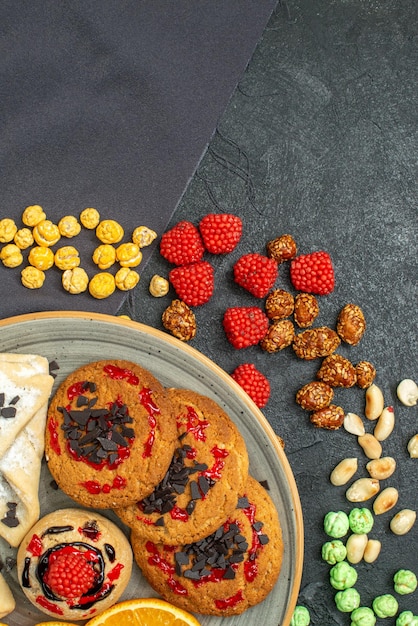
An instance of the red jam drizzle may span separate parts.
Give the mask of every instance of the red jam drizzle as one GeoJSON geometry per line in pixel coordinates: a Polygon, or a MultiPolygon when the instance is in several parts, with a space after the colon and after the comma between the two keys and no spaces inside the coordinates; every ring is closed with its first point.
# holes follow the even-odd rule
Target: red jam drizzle
{"type": "Polygon", "coordinates": [[[104,367],[103,370],[110,378],[117,380],[126,380],[130,384],[135,386],[139,385],[139,377],[130,370],[126,368],[121,368],[114,365],[109,364],[104,367]]]}
{"type": "Polygon", "coordinates": [[[52,449],[58,457],[61,455],[61,449],[59,444],[58,435],[58,423],[54,418],[50,418],[48,422],[48,428],[50,439],[50,444],[52,449]]]}
{"type": "Polygon", "coordinates": [[[86,526],[84,527],[80,527],[78,528],[78,532],[85,537],[94,542],[98,541],[100,538],[102,533],[97,529],[91,526],[86,526]]]}
{"type": "Polygon", "coordinates": [[[198,415],[194,408],[188,405],[187,410],[187,416],[182,415],[177,419],[177,424],[179,431],[183,425],[186,429],[186,432],[192,434],[197,441],[206,441],[206,436],[205,429],[209,426],[209,422],[205,420],[200,420],[198,415]]]}
{"type": "Polygon", "coordinates": [[[139,394],[139,398],[142,406],[144,407],[148,414],[148,420],[150,431],[147,439],[144,445],[143,458],[151,457],[152,453],[152,450],[155,439],[155,432],[157,424],[155,416],[160,414],[160,409],[155,403],[152,397],[152,390],[144,387],[139,394]]]}
{"type": "Polygon", "coordinates": [[[114,581],[119,579],[122,569],[123,571],[124,565],[120,563],[119,562],[108,574],[108,578],[110,582],[114,582],[114,581]]]}
{"type": "Polygon", "coordinates": [[[49,611],[58,615],[63,615],[63,611],[60,607],[46,599],[45,597],[40,595],[36,599],[36,603],[48,611],[49,611]]]}
{"type": "Polygon", "coordinates": [[[173,592],[179,595],[186,595],[188,594],[187,590],[178,582],[174,579],[175,571],[174,566],[161,556],[155,544],[149,541],[146,544],[146,550],[150,555],[148,559],[149,564],[161,570],[167,577],[167,584],[173,592]]]}
{"type": "Polygon", "coordinates": [[[215,600],[215,604],[218,609],[221,610],[225,610],[229,608],[233,608],[243,600],[243,594],[242,590],[239,590],[236,594],[228,598],[224,599],[215,600]]]}
{"type": "Polygon", "coordinates": [[[34,534],[31,539],[28,545],[27,550],[29,552],[34,556],[37,557],[41,556],[43,548],[41,538],[36,534],[34,534]]]}
{"type": "Polygon", "coordinates": [[[189,518],[187,511],[177,506],[174,506],[170,511],[170,515],[174,521],[175,520],[185,522],[187,522],[189,518]]]}
{"type": "Polygon", "coordinates": [[[211,454],[215,457],[215,461],[212,467],[202,472],[202,475],[209,479],[218,480],[221,478],[222,471],[225,465],[224,459],[230,454],[226,449],[222,449],[216,446],[211,449],[211,454]]]}
{"type": "Polygon", "coordinates": [[[113,481],[111,485],[106,482],[103,486],[97,481],[93,480],[82,482],[79,484],[84,487],[90,494],[95,495],[102,493],[108,494],[113,490],[121,490],[125,488],[127,484],[127,480],[119,476],[116,476],[113,481]]]}
{"type": "Polygon", "coordinates": [[[80,381],[76,383],[67,388],[67,397],[70,402],[74,399],[82,395],[84,395],[85,391],[85,389],[86,381],[80,381]]]}
{"type": "MultiPolygon", "coordinates": [[[[263,547],[259,539],[259,535],[263,534],[262,530],[257,531],[252,527],[252,544],[248,551],[248,560],[245,561],[244,566],[244,573],[246,580],[250,583],[254,581],[258,573],[257,554],[258,550],[263,547]]],[[[255,522],[256,508],[254,504],[250,504],[247,508],[243,509],[243,511],[252,526],[255,522]]]]}

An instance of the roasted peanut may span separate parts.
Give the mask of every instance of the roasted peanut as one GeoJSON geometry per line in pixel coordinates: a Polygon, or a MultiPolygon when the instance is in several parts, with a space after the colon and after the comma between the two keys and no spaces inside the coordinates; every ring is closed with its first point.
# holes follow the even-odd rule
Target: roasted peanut
{"type": "Polygon", "coordinates": [[[362,420],[357,414],[351,413],[347,413],[344,418],[344,422],[343,425],[345,430],[350,433],[359,436],[365,435],[365,428],[362,420]]]}
{"type": "Polygon", "coordinates": [[[330,405],[334,395],[332,387],[320,381],[314,381],[305,385],[296,392],[296,401],[303,409],[313,411],[321,409],[330,405]]]}
{"type": "Polygon", "coordinates": [[[344,416],[344,410],[339,406],[332,404],[328,405],[330,406],[318,410],[311,413],[310,417],[310,421],[315,427],[327,429],[331,430],[335,430],[339,428],[343,424],[344,416]]]}
{"type": "Polygon", "coordinates": [[[380,489],[380,484],[377,479],[369,478],[360,478],[352,483],[352,485],[347,489],[346,494],[346,498],[351,502],[361,502],[365,501],[369,499],[378,493],[380,489]]]}
{"type": "Polygon", "coordinates": [[[370,420],[376,420],[381,414],[383,410],[384,406],[384,399],[383,394],[381,390],[376,384],[372,384],[366,389],[365,396],[366,399],[365,412],[366,417],[370,420]]]}
{"type": "Polygon", "coordinates": [[[382,412],[377,421],[376,425],[374,429],[374,435],[379,441],[383,441],[389,437],[392,432],[394,428],[395,422],[395,415],[394,411],[393,406],[389,406],[384,408],[382,412]]]}
{"type": "Polygon", "coordinates": [[[393,487],[388,487],[380,492],[374,501],[373,506],[373,510],[376,515],[382,514],[388,511],[393,508],[396,504],[398,500],[399,495],[397,490],[393,487]]]}
{"type": "Polygon", "coordinates": [[[418,386],[413,379],[403,379],[399,384],[397,388],[397,395],[399,400],[406,406],[413,406],[417,404],[418,398],[418,386]]]}
{"type": "Polygon", "coordinates": [[[373,563],[378,557],[380,553],[381,549],[381,542],[376,539],[368,539],[364,552],[363,557],[364,561],[368,563],[373,563]]]}
{"type": "Polygon", "coordinates": [[[397,535],[403,535],[409,532],[413,526],[416,520],[416,512],[410,509],[404,509],[395,514],[390,523],[390,528],[393,533],[397,535]]]}
{"type": "Polygon", "coordinates": [[[396,462],[394,458],[387,456],[388,457],[381,457],[377,459],[373,459],[366,464],[366,468],[372,478],[375,478],[379,480],[384,480],[391,476],[394,472],[396,468],[396,462]]]}
{"type": "Polygon", "coordinates": [[[411,458],[418,458],[418,434],[414,434],[416,435],[412,436],[408,443],[407,447],[409,454],[411,458]]]}
{"type": "Polygon", "coordinates": [[[381,457],[382,451],[382,447],[380,443],[375,436],[369,433],[367,433],[358,437],[358,443],[362,448],[366,456],[370,459],[377,459],[381,457]]]}
{"type": "Polygon", "coordinates": [[[356,364],[356,368],[357,386],[363,389],[365,389],[370,386],[373,382],[375,378],[376,374],[376,370],[373,364],[368,361],[363,360],[356,364]]]}
{"type": "Polygon", "coordinates": [[[338,315],[337,324],[337,332],[343,341],[351,345],[357,345],[363,336],[366,329],[366,323],[363,311],[359,306],[352,303],[348,303],[343,308],[338,315]]]}
{"type": "Polygon", "coordinates": [[[340,486],[346,484],[353,476],[356,472],[358,468],[358,459],[354,457],[344,459],[335,467],[331,473],[330,478],[331,483],[335,486],[340,486]]]}
{"type": "Polygon", "coordinates": [[[352,533],[348,538],[346,543],[347,555],[347,559],[350,563],[355,564],[359,563],[362,559],[368,542],[368,538],[366,534],[356,534],[352,533]]]}

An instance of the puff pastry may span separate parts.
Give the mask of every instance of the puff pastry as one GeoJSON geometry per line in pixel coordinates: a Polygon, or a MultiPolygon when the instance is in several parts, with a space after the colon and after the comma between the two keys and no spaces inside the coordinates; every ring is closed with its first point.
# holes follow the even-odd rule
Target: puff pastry
{"type": "Polygon", "coordinates": [[[1,573],[0,574],[0,619],[12,612],[15,608],[15,601],[12,593],[1,573]]]}

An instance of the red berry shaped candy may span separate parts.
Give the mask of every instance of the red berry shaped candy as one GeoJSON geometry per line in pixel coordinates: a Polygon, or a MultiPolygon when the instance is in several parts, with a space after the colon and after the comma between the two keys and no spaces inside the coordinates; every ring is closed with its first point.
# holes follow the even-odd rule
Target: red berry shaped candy
{"type": "Polygon", "coordinates": [[[172,228],[163,234],[160,243],[160,252],[163,257],[175,265],[179,266],[201,261],[204,251],[204,246],[198,229],[190,221],[181,221],[172,228]]]}
{"type": "Polygon", "coordinates": [[[214,271],[212,265],[206,261],[201,261],[172,269],[169,274],[169,280],[180,299],[189,306],[196,306],[204,304],[211,298],[214,288],[214,271]]]}
{"type": "Polygon", "coordinates": [[[293,285],[296,290],[309,293],[321,295],[326,295],[332,292],[335,286],[334,269],[330,255],[324,251],[318,251],[308,254],[299,256],[292,260],[290,266],[290,278],[293,285]]]}
{"type": "Polygon", "coordinates": [[[273,286],[278,276],[278,266],[276,261],[258,253],[251,253],[243,256],[236,262],[233,268],[235,282],[247,290],[253,295],[259,298],[265,297],[273,286]]]}
{"type": "Polygon", "coordinates": [[[242,235],[242,221],[239,217],[232,214],[215,214],[211,213],[203,217],[199,225],[199,229],[203,240],[204,245],[207,251],[213,254],[222,254],[229,253],[235,249],[242,235]]]}
{"type": "Polygon", "coordinates": [[[226,309],[223,320],[223,325],[228,341],[237,349],[245,348],[257,344],[263,339],[267,332],[269,324],[269,320],[263,311],[257,307],[234,307],[226,309]]]}
{"type": "Polygon", "coordinates": [[[267,378],[256,368],[254,364],[249,363],[245,363],[238,366],[231,375],[234,380],[244,389],[258,407],[261,408],[265,406],[270,396],[270,384],[267,378]]]}
{"type": "Polygon", "coordinates": [[[92,588],[95,581],[96,574],[92,564],[87,560],[89,559],[80,552],[67,552],[63,549],[56,552],[56,554],[51,556],[49,566],[44,578],[44,581],[55,595],[61,598],[78,598],[92,588]]]}

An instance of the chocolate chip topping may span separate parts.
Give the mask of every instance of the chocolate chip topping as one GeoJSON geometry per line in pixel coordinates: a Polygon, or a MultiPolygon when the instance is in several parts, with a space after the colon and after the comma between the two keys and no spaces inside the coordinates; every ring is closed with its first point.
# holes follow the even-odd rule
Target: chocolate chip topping
{"type": "Polygon", "coordinates": [[[15,417],[17,412],[16,405],[21,398],[18,396],[13,397],[8,404],[5,405],[6,400],[5,393],[1,392],[0,395],[0,416],[6,419],[10,419],[15,417]]]}
{"type": "Polygon", "coordinates": [[[1,519],[1,522],[6,526],[10,528],[15,528],[20,524],[19,520],[16,514],[17,503],[12,502],[8,502],[7,505],[8,509],[4,518],[1,519]]]}

